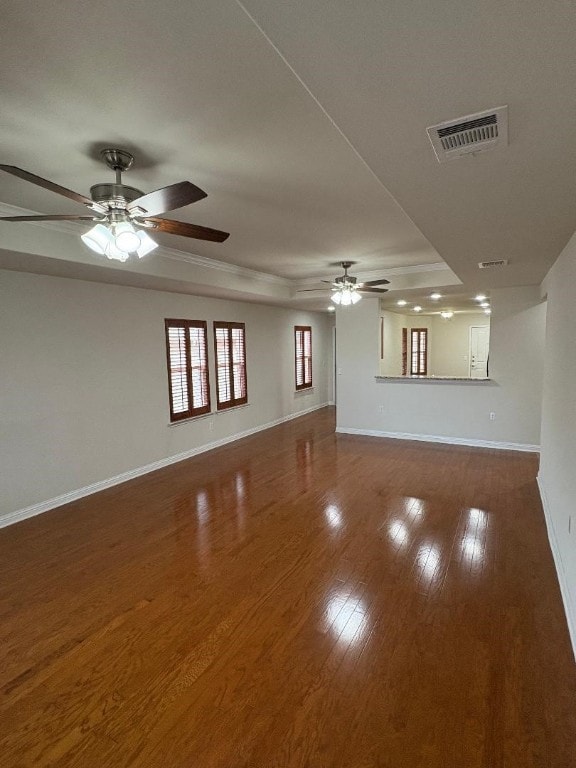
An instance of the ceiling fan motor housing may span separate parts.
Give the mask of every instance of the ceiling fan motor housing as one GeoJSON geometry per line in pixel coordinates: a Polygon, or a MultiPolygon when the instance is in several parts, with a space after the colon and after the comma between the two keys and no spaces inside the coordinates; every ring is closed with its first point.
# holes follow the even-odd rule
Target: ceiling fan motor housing
{"type": "Polygon", "coordinates": [[[108,204],[111,208],[125,208],[127,204],[143,195],[143,192],[133,187],[122,184],[108,183],[102,183],[91,186],[90,192],[92,199],[96,202],[108,204]]]}
{"type": "Polygon", "coordinates": [[[347,274],[343,275],[335,278],[334,282],[337,283],[344,283],[352,285],[356,284],[357,280],[358,279],[347,274]]]}

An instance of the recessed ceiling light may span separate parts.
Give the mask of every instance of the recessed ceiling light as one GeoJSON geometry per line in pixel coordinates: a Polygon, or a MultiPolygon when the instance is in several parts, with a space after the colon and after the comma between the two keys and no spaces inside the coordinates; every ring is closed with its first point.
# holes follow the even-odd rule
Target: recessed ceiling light
{"type": "Polygon", "coordinates": [[[478,294],[477,296],[476,294],[475,300],[481,302],[486,300],[486,295],[482,294],[478,294]]]}
{"type": "Polygon", "coordinates": [[[442,318],[446,319],[450,319],[453,317],[454,313],[453,311],[443,311],[439,314],[441,314],[442,318]]]}
{"type": "Polygon", "coordinates": [[[484,312],[486,315],[490,315],[491,314],[491,310],[490,308],[486,308],[485,310],[484,308],[484,312]]]}
{"type": "Polygon", "coordinates": [[[430,299],[434,300],[438,300],[443,297],[440,294],[436,292],[430,295],[430,299]]]}
{"type": "Polygon", "coordinates": [[[406,306],[407,302],[406,300],[400,299],[402,300],[398,300],[397,303],[398,306],[406,306]]]}
{"type": "Polygon", "coordinates": [[[333,312],[335,311],[335,307],[333,306],[328,306],[327,309],[327,311],[333,312]]]}
{"type": "Polygon", "coordinates": [[[422,311],[422,307],[420,305],[416,305],[415,307],[414,305],[413,311],[418,312],[422,311]]]}
{"type": "Polygon", "coordinates": [[[483,309],[489,308],[490,305],[489,302],[483,301],[480,305],[483,309]]]}

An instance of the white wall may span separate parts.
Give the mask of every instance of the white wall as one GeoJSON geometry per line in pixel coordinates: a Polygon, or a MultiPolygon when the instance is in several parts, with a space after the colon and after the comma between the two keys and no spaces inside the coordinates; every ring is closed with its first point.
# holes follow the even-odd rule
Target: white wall
{"type": "Polygon", "coordinates": [[[470,373],[469,360],[470,328],[474,326],[490,326],[490,318],[481,312],[472,314],[456,314],[449,320],[445,320],[440,316],[434,316],[434,322],[432,328],[433,347],[431,349],[430,375],[441,376],[468,377],[470,373]]]}
{"type": "Polygon", "coordinates": [[[397,376],[402,375],[402,328],[407,327],[405,315],[384,310],[380,313],[383,324],[383,331],[384,337],[383,341],[384,351],[384,355],[380,360],[380,375],[397,376]]]}
{"type": "MultiPolygon", "coordinates": [[[[380,315],[384,324],[384,356],[380,361],[380,374],[387,376],[402,376],[402,328],[408,328],[408,347],[410,346],[410,328],[428,328],[428,376],[439,376],[469,377],[469,343],[471,326],[490,325],[489,317],[482,313],[464,314],[456,314],[448,321],[439,316],[406,314],[382,310],[380,315]]],[[[410,349],[408,348],[408,365],[410,362],[410,349]]]]}
{"type": "MultiPolygon", "coordinates": [[[[0,522],[18,518],[13,513],[96,483],[329,402],[332,390],[332,317],[305,312],[21,273],[5,271],[0,272],[0,464],[2,479],[0,491],[0,522]],[[207,320],[210,340],[212,320],[246,322],[249,405],[176,425],[170,425],[164,329],[165,317],[207,320]],[[293,328],[296,323],[313,326],[313,390],[295,393],[293,328]]],[[[209,343],[210,368],[213,372],[213,344],[209,343]]],[[[215,411],[214,378],[211,374],[212,402],[215,411]]]]}
{"type": "Polygon", "coordinates": [[[550,539],[560,581],[574,649],[576,656],[576,315],[576,234],[569,243],[548,275],[545,283],[548,299],[548,308],[542,414],[542,442],[539,480],[547,521],[550,539]]]}
{"type": "Polygon", "coordinates": [[[395,382],[377,381],[375,377],[379,368],[379,310],[377,301],[367,298],[351,308],[339,308],[336,313],[337,333],[338,384],[337,429],[403,435],[418,435],[479,444],[485,443],[532,448],[539,445],[544,336],[545,328],[545,305],[541,304],[538,288],[519,288],[492,291],[490,374],[493,380],[488,383],[471,382],[457,383],[405,381],[395,382]],[[491,411],[497,416],[493,422],[488,418],[491,411]]]}
{"type": "Polygon", "coordinates": [[[434,317],[427,315],[404,314],[381,309],[380,314],[384,321],[384,357],[380,362],[380,374],[387,376],[402,376],[402,329],[407,328],[407,359],[408,373],[410,369],[411,336],[410,331],[414,328],[428,328],[428,362],[430,366],[432,350],[434,346],[434,336],[432,332],[434,317]]]}

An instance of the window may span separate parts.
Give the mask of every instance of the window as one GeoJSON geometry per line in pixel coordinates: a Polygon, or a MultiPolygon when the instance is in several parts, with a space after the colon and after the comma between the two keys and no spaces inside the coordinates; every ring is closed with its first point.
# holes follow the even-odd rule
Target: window
{"type": "Polygon", "coordinates": [[[247,386],[245,340],[245,327],[244,323],[214,322],[214,332],[217,384],[217,406],[218,410],[248,403],[247,402],[247,386]]]}
{"type": "Polygon", "coordinates": [[[411,328],[411,375],[427,375],[427,337],[428,329],[424,328],[411,328]]]}
{"type": "Polygon", "coordinates": [[[402,375],[405,376],[407,375],[407,328],[403,326],[402,331],[402,375]]]}
{"type": "Polygon", "coordinates": [[[170,420],[176,421],[210,412],[210,403],[207,352],[207,325],[205,321],[196,321],[165,319],[170,405],[170,420]]]}
{"type": "Polygon", "coordinates": [[[295,326],[295,372],[296,390],[300,390],[312,387],[312,354],[311,327],[307,326],[295,326]]]}

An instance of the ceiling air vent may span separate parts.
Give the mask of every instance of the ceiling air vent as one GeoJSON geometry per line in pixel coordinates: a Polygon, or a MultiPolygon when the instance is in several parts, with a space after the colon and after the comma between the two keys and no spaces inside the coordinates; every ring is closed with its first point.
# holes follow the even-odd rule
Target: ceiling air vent
{"type": "Polygon", "coordinates": [[[499,144],[506,145],[508,141],[508,106],[504,106],[459,118],[426,128],[427,132],[435,152],[437,158],[440,163],[467,155],[493,149],[499,144]]]}
{"type": "Polygon", "coordinates": [[[502,259],[500,260],[496,260],[480,262],[478,264],[479,269],[485,269],[505,266],[509,263],[507,259],[502,259]]]}

